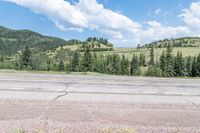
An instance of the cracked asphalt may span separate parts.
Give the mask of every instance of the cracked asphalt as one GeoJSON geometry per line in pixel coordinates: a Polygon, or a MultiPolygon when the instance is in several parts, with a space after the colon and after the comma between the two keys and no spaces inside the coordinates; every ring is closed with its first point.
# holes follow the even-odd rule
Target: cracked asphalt
{"type": "Polygon", "coordinates": [[[117,132],[127,130],[146,133],[147,132],[167,132],[196,133],[200,132],[200,79],[182,79],[135,77],[105,76],[92,76],[70,75],[61,75],[18,73],[0,73],[0,133],[12,133],[21,129],[33,133],[41,131],[45,132],[84,133],[93,133],[110,132],[108,131],[117,132]]]}

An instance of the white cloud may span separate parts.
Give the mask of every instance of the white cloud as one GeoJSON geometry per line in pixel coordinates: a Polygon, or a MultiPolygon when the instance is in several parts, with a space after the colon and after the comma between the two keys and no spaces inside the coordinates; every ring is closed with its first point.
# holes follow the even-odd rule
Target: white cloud
{"type": "Polygon", "coordinates": [[[196,2],[192,3],[189,9],[184,9],[182,15],[181,13],[180,17],[183,17],[184,22],[186,23],[188,27],[192,29],[192,30],[197,32],[197,29],[199,32],[200,28],[200,2],[198,2],[194,3],[196,2]]]}
{"type": "MultiPolygon", "coordinates": [[[[180,15],[183,19],[185,24],[182,26],[178,26],[174,27],[165,25],[156,21],[147,21],[147,28],[145,28],[139,23],[135,21],[120,13],[104,8],[103,4],[99,4],[96,0],[80,0],[77,2],[73,2],[73,4],[67,1],[63,0],[3,0],[5,1],[12,2],[24,7],[28,8],[36,13],[42,14],[48,17],[51,21],[55,23],[56,27],[63,31],[76,31],[81,32],[86,29],[93,30],[97,31],[108,37],[112,42],[122,46],[135,46],[139,43],[144,43],[160,39],[176,37],[189,36],[193,36],[200,35],[200,2],[192,3],[189,9],[185,9],[181,15],[180,15]]],[[[158,15],[162,13],[167,14],[160,9],[157,9],[153,14],[158,15]]]]}
{"type": "Polygon", "coordinates": [[[29,8],[33,11],[33,12],[38,13],[45,15],[51,20],[54,22],[65,23],[65,25],[73,25],[80,28],[86,28],[88,24],[88,22],[84,14],[79,10],[78,10],[72,5],[68,2],[63,0],[6,0],[4,1],[12,2],[24,7],[29,8]]]}
{"type": "Polygon", "coordinates": [[[60,29],[62,31],[74,31],[83,32],[83,29],[82,28],[74,27],[70,27],[66,28],[64,25],[57,21],[54,21],[56,27],[60,29]]]}
{"type": "Polygon", "coordinates": [[[144,30],[142,34],[143,37],[141,37],[143,41],[144,40],[157,40],[165,38],[177,37],[181,37],[185,36],[190,33],[190,32],[189,28],[185,26],[181,26],[173,27],[162,24],[156,21],[148,21],[147,23],[149,27],[148,26],[147,30],[144,30]]]}
{"type": "Polygon", "coordinates": [[[6,0],[4,1],[12,2],[24,7],[29,8],[30,8],[33,12],[38,13],[45,15],[52,21],[53,21],[58,28],[63,31],[75,30],[76,31],[82,31],[85,29],[96,30],[100,32],[105,34],[113,39],[122,39],[122,37],[127,40],[128,36],[133,36],[139,32],[142,26],[138,23],[121,14],[108,9],[105,9],[103,5],[96,2],[98,1],[94,0],[80,0],[76,3],[72,5],[68,1],[60,0],[6,0]]]}

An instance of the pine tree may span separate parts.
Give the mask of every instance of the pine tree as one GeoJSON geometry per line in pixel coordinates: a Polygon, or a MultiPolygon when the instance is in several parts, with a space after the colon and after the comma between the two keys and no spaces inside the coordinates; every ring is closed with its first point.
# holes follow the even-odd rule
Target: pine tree
{"type": "Polygon", "coordinates": [[[139,65],[141,66],[145,66],[146,62],[146,58],[144,54],[142,53],[140,54],[140,58],[139,65]]]}
{"type": "Polygon", "coordinates": [[[0,62],[4,62],[4,56],[2,54],[0,57],[0,62]]]}
{"type": "Polygon", "coordinates": [[[114,54],[112,60],[113,58],[112,63],[112,71],[111,69],[112,72],[110,73],[117,75],[119,75],[121,71],[120,62],[121,62],[120,57],[116,54],[114,54]]]}
{"type": "Polygon", "coordinates": [[[136,76],[139,69],[139,62],[138,57],[134,54],[132,58],[131,65],[131,73],[130,71],[131,75],[136,76]]]}
{"type": "Polygon", "coordinates": [[[194,57],[192,63],[192,68],[191,75],[192,77],[196,77],[197,75],[197,70],[198,72],[197,65],[197,59],[198,58],[194,57]]]}
{"type": "Polygon", "coordinates": [[[46,63],[47,65],[47,70],[50,71],[50,68],[51,60],[49,59],[48,58],[46,63]]]}
{"type": "Polygon", "coordinates": [[[87,46],[83,56],[83,70],[86,71],[92,71],[92,57],[89,46],[87,46]]]}
{"type": "Polygon", "coordinates": [[[92,57],[92,71],[96,72],[100,72],[100,69],[99,71],[100,67],[100,60],[95,52],[92,57]]]}
{"type": "Polygon", "coordinates": [[[121,62],[121,74],[124,75],[129,75],[129,63],[128,58],[127,60],[123,54],[121,62]]]}
{"type": "Polygon", "coordinates": [[[110,74],[112,74],[112,66],[113,62],[112,64],[113,60],[112,57],[113,59],[113,55],[109,55],[107,56],[106,57],[106,64],[105,62],[106,66],[105,73],[110,74]]]}
{"type": "Polygon", "coordinates": [[[58,71],[64,71],[65,67],[64,68],[64,64],[62,60],[60,60],[58,68],[59,67],[58,69],[60,70],[58,71]]]}
{"type": "Polygon", "coordinates": [[[191,56],[188,56],[186,60],[186,68],[187,76],[192,76],[191,72],[192,70],[192,60],[191,56]]]}
{"type": "Polygon", "coordinates": [[[155,66],[154,55],[155,57],[154,52],[154,47],[152,46],[150,50],[150,58],[149,65],[153,66],[154,64],[155,66]]]}
{"type": "Polygon", "coordinates": [[[27,68],[28,66],[32,67],[32,53],[28,46],[27,45],[25,49],[22,53],[21,58],[21,66],[20,64],[21,70],[23,67],[27,68]]]}
{"type": "Polygon", "coordinates": [[[200,53],[197,58],[197,76],[199,76],[200,78],[200,53]]]}
{"type": "Polygon", "coordinates": [[[71,71],[76,72],[80,71],[79,70],[79,62],[80,64],[79,54],[77,51],[74,55],[73,60],[72,58],[71,71]]]}
{"type": "Polygon", "coordinates": [[[160,68],[162,71],[162,75],[165,76],[166,76],[166,71],[167,67],[166,58],[165,51],[163,51],[161,56],[160,57],[160,68]]]}
{"type": "Polygon", "coordinates": [[[182,52],[178,52],[174,60],[174,72],[175,76],[184,76],[185,74],[185,69],[184,60],[182,56],[182,52]]]}
{"type": "Polygon", "coordinates": [[[166,72],[166,76],[169,76],[170,77],[174,75],[173,64],[172,48],[173,47],[169,44],[167,45],[166,56],[166,65],[167,63],[166,72]]]}
{"type": "Polygon", "coordinates": [[[105,63],[104,62],[100,62],[99,68],[99,72],[102,73],[106,73],[105,68],[105,63]]]}

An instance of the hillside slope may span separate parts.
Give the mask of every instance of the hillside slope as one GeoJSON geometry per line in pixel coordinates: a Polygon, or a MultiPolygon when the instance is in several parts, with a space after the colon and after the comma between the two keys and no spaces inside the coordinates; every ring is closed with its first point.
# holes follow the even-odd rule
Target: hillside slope
{"type": "Polygon", "coordinates": [[[67,43],[65,40],[59,38],[53,37],[44,36],[32,31],[28,30],[14,30],[10,29],[0,26],[0,52],[6,54],[14,54],[23,49],[27,44],[34,52],[37,51],[43,51],[56,48],[57,47],[64,45],[67,43]]]}
{"type": "Polygon", "coordinates": [[[86,45],[89,45],[93,51],[105,51],[112,50],[113,44],[109,43],[107,39],[101,38],[91,37],[86,40],[87,41],[82,41],[74,39],[66,41],[62,39],[54,37],[45,36],[35,32],[28,30],[14,30],[0,26],[0,54],[9,55],[15,54],[20,51],[21,51],[25,48],[26,44],[33,52],[43,52],[49,50],[55,50],[61,48],[63,45],[65,49],[66,48],[73,50],[83,49],[86,45]]]}
{"type": "Polygon", "coordinates": [[[152,47],[150,46],[158,47],[160,48],[165,47],[169,44],[173,46],[174,47],[200,47],[200,37],[184,37],[184,38],[168,39],[161,40],[150,43],[143,46],[145,48],[152,47]]]}

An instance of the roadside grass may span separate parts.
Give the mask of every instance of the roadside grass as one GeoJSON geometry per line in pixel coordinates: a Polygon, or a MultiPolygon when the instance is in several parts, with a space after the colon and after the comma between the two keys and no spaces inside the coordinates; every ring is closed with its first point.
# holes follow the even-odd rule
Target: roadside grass
{"type": "MultiPolygon", "coordinates": [[[[146,72],[148,68],[149,67],[141,67],[141,75],[139,76],[133,76],[129,75],[131,76],[125,75],[118,75],[106,74],[91,72],[67,72],[51,71],[44,71],[28,70],[21,70],[5,69],[0,69],[0,74],[7,73],[14,74],[14,73],[18,74],[16,73],[29,74],[27,73],[32,74],[42,74],[59,75],[73,75],[82,76],[80,75],[85,76],[83,75],[88,76],[100,76],[117,77],[143,77],[150,78],[146,76],[145,77],[146,72]]],[[[168,78],[185,79],[195,79],[199,80],[200,78],[200,77],[151,77],[154,78],[168,78]]]]}
{"type": "MultiPolygon", "coordinates": [[[[30,70],[22,70],[6,69],[0,69],[0,74],[3,73],[25,73],[40,74],[47,74],[58,75],[56,74],[63,75],[80,75],[95,76],[109,76],[109,74],[104,74],[92,72],[67,72],[51,71],[46,71],[30,70]]],[[[110,76],[112,76],[111,74],[110,76]]]]}
{"type": "Polygon", "coordinates": [[[51,71],[45,71],[31,70],[21,70],[7,69],[0,69],[0,73],[34,73],[38,74],[36,73],[41,74],[41,73],[46,74],[44,73],[48,74],[66,74],[66,72],[51,71]]]}

